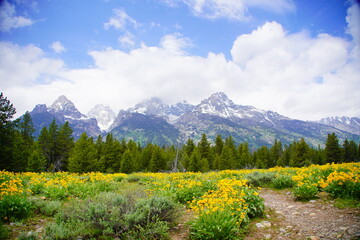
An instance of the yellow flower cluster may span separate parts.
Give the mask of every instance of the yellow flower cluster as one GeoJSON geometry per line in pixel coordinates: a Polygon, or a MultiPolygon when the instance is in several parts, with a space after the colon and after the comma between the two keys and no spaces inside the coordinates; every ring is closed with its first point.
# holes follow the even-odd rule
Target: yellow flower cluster
{"type": "Polygon", "coordinates": [[[0,201],[4,196],[11,195],[19,195],[25,192],[22,180],[19,178],[18,177],[16,174],[4,171],[0,171],[0,201]]]}
{"type": "MultiPolygon", "coordinates": [[[[195,213],[199,215],[213,213],[211,212],[223,211],[227,210],[231,212],[231,215],[236,215],[240,217],[239,225],[243,219],[245,219],[248,207],[244,198],[246,194],[244,187],[247,187],[246,180],[228,179],[223,179],[217,182],[217,190],[210,190],[206,193],[199,199],[195,199],[191,202],[190,207],[195,213]]],[[[254,193],[257,194],[257,192],[254,193]]]]}
{"type": "Polygon", "coordinates": [[[18,179],[10,179],[12,180],[2,182],[0,185],[0,201],[4,196],[9,195],[18,195],[23,193],[24,191],[22,183],[22,180],[18,179]]]}

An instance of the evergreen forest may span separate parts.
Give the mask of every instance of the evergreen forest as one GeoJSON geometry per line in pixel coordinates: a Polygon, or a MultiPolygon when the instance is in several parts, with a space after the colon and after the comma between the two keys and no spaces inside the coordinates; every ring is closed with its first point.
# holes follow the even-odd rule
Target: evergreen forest
{"type": "Polygon", "coordinates": [[[15,172],[41,172],[45,171],[49,172],[66,171],[79,173],[96,171],[100,172],[115,173],[182,171],[203,172],[214,170],[235,169],[268,168],[278,166],[301,167],[316,164],[354,162],[360,161],[360,145],[352,140],[345,139],[342,143],[334,133],[328,134],[324,148],[310,146],[303,138],[288,145],[284,145],[276,139],[271,147],[263,146],[254,151],[250,151],[247,142],[236,144],[230,135],[224,139],[220,134],[214,139],[208,139],[207,134],[202,134],[201,140],[196,144],[193,139],[188,139],[185,145],[160,146],[150,143],[144,146],[131,140],[118,140],[110,133],[103,137],[99,135],[96,140],[84,133],[75,141],[73,137],[73,131],[67,122],[62,125],[57,125],[54,119],[48,127],[42,127],[40,136],[36,139],[33,135],[35,131],[29,111],[17,120],[11,121],[16,112],[16,110],[12,103],[0,93],[0,169],[15,172]]]}

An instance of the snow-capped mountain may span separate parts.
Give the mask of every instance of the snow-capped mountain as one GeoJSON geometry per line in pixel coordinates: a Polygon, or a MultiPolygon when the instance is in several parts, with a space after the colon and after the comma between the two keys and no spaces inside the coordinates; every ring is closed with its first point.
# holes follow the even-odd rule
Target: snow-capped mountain
{"type": "Polygon", "coordinates": [[[335,127],[336,128],[345,131],[359,135],[360,135],[360,118],[356,117],[348,117],[342,116],[344,117],[331,117],[323,118],[316,122],[323,124],[335,127]]]}
{"type": "Polygon", "coordinates": [[[99,104],[95,106],[88,112],[87,116],[90,118],[94,118],[97,120],[99,128],[103,131],[107,131],[110,127],[114,121],[116,117],[115,113],[112,110],[109,106],[105,106],[101,104],[99,104]]]}
{"type": "Polygon", "coordinates": [[[194,106],[190,104],[185,101],[170,106],[166,104],[163,103],[160,98],[155,97],[144,100],[138,104],[137,104],[133,107],[128,109],[127,111],[129,112],[155,116],[160,117],[164,119],[168,122],[171,123],[175,123],[176,121],[181,115],[194,109],[194,106]]]}
{"type": "Polygon", "coordinates": [[[73,103],[63,95],[61,96],[59,96],[57,100],[49,107],[49,111],[53,112],[54,114],[58,114],[62,116],[66,119],[78,120],[83,119],[89,119],[84,114],[80,113],[73,103]]]}
{"type": "Polygon", "coordinates": [[[209,98],[204,100],[196,107],[195,111],[200,112],[198,113],[213,115],[228,119],[234,122],[237,122],[245,119],[252,120],[268,124],[274,126],[278,125],[278,120],[288,120],[290,119],[275,112],[256,109],[255,107],[249,106],[236,105],[233,101],[228,98],[224,92],[220,92],[212,94],[209,98]]]}
{"type": "Polygon", "coordinates": [[[96,137],[102,133],[95,118],[89,118],[85,115],[80,112],[71,101],[64,96],[60,96],[49,108],[44,104],[36,105],[34,109],[30,113],[36,130],[35,135],[39,135],[42,128],[49,125],[54,119],[58,125],[63,124],[68,121],[74,132],[74,137],[77,138],[85,131],[89,136],[96,137]]]}
{"type": "Polygon", "coordinates": [[[247,142],[253,150],[262,145],[271,145],[276,138],[284,144],[289,144],[303,137],[311,145],[324,144],[328,133],[334,132],[341,141],[346,138],[360,143],[360,118],[331,118],[323,119],[319,122],[314,122],[295,120],[271,111],[261,110],[251,106],[245,106],[236,104],[223,93],[219,92],[212,95],[195,106],[184,101],[173,105],[167,105],[158,98],[152,98],[145,100],[126,110],[120,110],[116,117],[108,106],[97,105],[88,113],[88,117],[78,111],[73,103],[64,96],[60,96],[49,108],[44,104],[37,105],[31,113],[36,130],[38,135],[42,127],[48,126],[54,118],[59,125],[68,121],[73,129],[75,138],[79,137],[82,132],[87,132],[88,136],[96,137],[100,134],[106,134],[110,132],[118,139],[134,140],[143,144],[150,142],[161,145],[177,144],[181,142],[185,143],[189,137],[195,140],[200,140],[202,132],[206,134],[211,142],[219,134],[224,138],[232,136],[236,143],[247,142]]]}

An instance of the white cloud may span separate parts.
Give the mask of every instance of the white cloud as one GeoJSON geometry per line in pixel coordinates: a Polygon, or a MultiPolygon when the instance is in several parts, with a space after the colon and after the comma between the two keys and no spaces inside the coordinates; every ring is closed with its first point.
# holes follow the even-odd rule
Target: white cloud
{"type": "Polygon", "coordinates": [[[112,27],[118,30],[125,30],[127,25],[131,25],[136,28],[138,25],[137,21],[131,17],[127,15],[127,13],[122,9],[114,9],[113,11],[115,15],[116,16],[111,17],[108,22],[104,23],[104,28],[107,30],[111,28],[112,27]]]}
{"type": "Polygon", "coordinates": [[[126,32],[125,34],[119,37],[119,39],[118,39],[122,47],[127,48],[134,48],[135,44],[135,36],[129,32],[126,32]]]}
{"type": "Polygon", "coordinates": [[[16,14],[15,5],[11,4],[6,0],[1,3],[0,4],[0,31],[7,32],[11,30],[13,28],[18,28],[32,25],[35,22],[31,19],[23,16],[16,16],[16,14]]]}
{"type": "Polygon", "coordinates": [[[66,49],[61,42],[57,41],[53,42],[50,46],[50,47],[53,51],[57,53],[61,53],[65,51],[66,51],[66,49]]]}
{"type": "Polygon", "coordinates": [[[353,4],[348,10],[347,12],[348,14],[346,18],[347,24],[348,22],[348,26],[347,30],[349,34],[353,37],[355,43],[359,46],[360,46],[360,6],[357,4],[353,4]]]}
{"type": "Polygon", "coordinates": [[[225,18],[233,20],[242,21],[247,21],[250,17],[248,10],[250,8],[260,8],[267,11],[278,13],[283,13],[293,11],[295,7],[292,1],[286,0],[276,0],[272,1],[264,0],[202,0],[175,0],[177,1],[161,0],[166,4],[171,7],[176,7],[179,5],[176,3],[183,3],[187,5],[192,11],[195,15],[200,17],[212,19],[221,18],[225,18]]]}
{"type": "Polygon", "coordinates": [[[173,34],[165,35],[161,40],[160,46],[164,49],[174,53],[177,54],[185,54],[184,49],[192,46],[192,43],[190,39],[188,38],[183,38],[181,34],[177,33],[173,34]]]}
{"type": "MultiPolygon", "coordinates": [[[[100,103],[111,106],[114,110],[127,109],[145,98],[158,96],[168,103],[174,103],[185,99],[192,103],[196,104],[216,91],[224,91],[236,103],[244,105],[252,105],[261,109],[272,110],[293,118],[312,120],[335,115],[360,116],[360,56],[353,53],[358,47],[355,41],[351,41],[325,34],[320,34],[314,37],[304,32],[289,34],[280,23],[268,22],[249,33],[241,35],[234,42],[231,50],[232,60],[227,60],[223,54],[209,53],[206,57],[192,56],[185,49],[191,45],[191,41],[177,33],[163,36],[158,46],[149,46],[143,45],[128,52],[110,48],[100,51],[90,51],[89,55],[94,59],[94,66],[82,69],[66,69],[60,60],[46,58],[41,49],[32,45],[22,47],[9,43],[0,43],[0,82],[5,94],[23,111],[32,109],[36,103],[52,103],[58,95],[64,94],[69,97],[82,112],[86,113],[96,104],[100,103]]],[[[353,16],[349,11],[349,20],[353,16]]]]}

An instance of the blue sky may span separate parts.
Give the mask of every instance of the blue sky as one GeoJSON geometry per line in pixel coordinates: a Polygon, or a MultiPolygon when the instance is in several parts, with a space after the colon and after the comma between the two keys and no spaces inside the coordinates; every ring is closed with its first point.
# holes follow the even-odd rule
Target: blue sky
{"type": "Polygon", "coordinates": [[[108,105],[116,112],[130,107],[143,99],[155,96],[170,104],[185,100],[195,104],[217,91],[224,91],[237,104],[250,105],[267,110],[272,110],[293,118],[312,120],[335,115],[360,116],[360,80],[359,39],[360,13],[359,6],[355,1],[335,0],[204,0],[40,0],[2,0],[0,8],[0,89],[14,104],[20,114],[32,109],[37,103],[51,104],[58,95],[66,94],[85,115],[97,103],[108,105]]]}

